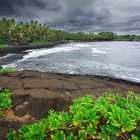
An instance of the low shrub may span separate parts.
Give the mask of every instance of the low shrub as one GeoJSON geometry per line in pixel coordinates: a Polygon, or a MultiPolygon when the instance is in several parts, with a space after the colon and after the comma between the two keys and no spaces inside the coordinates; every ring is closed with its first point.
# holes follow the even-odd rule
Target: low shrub
{"type": "Polygon", "coordinates": [[[10,108],[12,106],[12,102],[11,99],[12,93],[8,90],[6,89],[0,92],[0,117],[4,115],[4,112],[2,112],[6,109],[10,108]]]}
{"type": "Polygon", "coordinates": [[[69,113],[65,112],[60,112],[58,113],[52,110],[49,111],[49,115],[47,119],[43,118],[37,123],[29,125],[24,125],[19,129],[18,134],[14,130],[7,134],[8,140],[50,140],[48,139],[57,140],[113,140],[140,140],[140,95],[136,94],[129,90],[127,98],[117,94],[115,95],[111,93],[106,93],[100,97],[96,99],[91,96],[88,96],[73,100],[73,104],[69,108],[69,113]]]}

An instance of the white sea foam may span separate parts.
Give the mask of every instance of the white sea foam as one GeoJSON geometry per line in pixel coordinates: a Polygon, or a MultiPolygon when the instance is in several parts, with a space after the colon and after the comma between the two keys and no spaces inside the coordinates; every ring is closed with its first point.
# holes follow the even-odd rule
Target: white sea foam
{"type": "MultiPolygon", "coordinates": [[[[120,59],[121,62],[121,60],[120,56],[114,59],[110,59],[113,57],[112,53],[116,53],[121,56],[124,52],[123,50],[125,50],[124,46],[125,46],[129,45],[127,44],[120,43],[120,45],[113,42],[111,45],[112,47],[107,46],[110,43],[101,42],[103,43],[97,43],[97,45],[94,43],[89,43],[89,46],[85,43],[70,43],[57,46],[55,48],[45,49],[30,50],[27,52],[29,53],[24,56],[22,60],[20,60],[14,61],[14,63],[3,66],[3,67],[8,68],[14,68],[18,70],[24,69],[27,70],[36,70],[46,72],[66,73],[69,74],[83,74],[96,75],[105,76],[123,79],[131,81],[139,82],[140,84],[140,72],[139,67],[140,65],[136,63],[136,66],[132,67],[129,65],[129,61],[127,61],[120,63],[117,61],[114,62],[113,60],[120,59]],[[56,56],[60,56],[60,60],[51,59],[46,58],[40,56],[55,56],[56,53],[61,54],[56,56]],[[92,57],[94,56],[92,55],[97,56],[103,55],[106,54],[111,57],[105,57],[106,61],[101,61],[96,57],[92,57]],[[67,54],[67,52],[73,52],[75,53],[70,53],[69,57],[65,57],[68,55],[61,55],[63,53],[67,54]],[[83,56],[80,54],[84,54],[83,56]],[[114,47],[117,46],[119,47],[114,47]],[[57,63],[60,62],[62,63],[57,63]],[[116,48],[116,52],[115,51],[116,48]]],[[[132,49],[136,49],[137,53],[138,52],[137,48],[132,48],[128,46],[129,48],[128,50],[132,49]]],[[[128,55],[129,57],[129,53],[125,53],[128,55]]],[[[135,60],[138,61],[138,59],[135,60]]]]}
{"type": "Polygon", "coordinates": [[[75,47],[73,44],[69,44],[69,46],[64,47],[62,46],[48,49],[44,49],[34,50],[30,50],[28,54],[24,56],[22,60],[19,61],[23,61],[30,58],[36,58],[40,56],[48,55],[56,53],[70,52],[71,51],[79,50],[79,47],[75,47]]]}
{"type": "Polygon", "coordinates": [[[60,53],[73,51],[78,50],[82,47],[86,47],[91,45],[83,44],[79,44],[81,43],[75,44],[76,43],[71,43],[69,44],[61,45],[57,47],[48,49],[42,49],[30,50],[24,51],[26,52],[30,52],[28,54],[24,56],[22,60],[19,61],[21,61],[31,58],[36,58],[40,56],[49,55],[55,53],[60,53]]]}
{"type": "Polygon", "coordinates": [[[86,44],[82,44],[79,43],[74,45],[76,47],[89,47],[91,45],[86,44]]]}
{"type": "Polygon", "coordinates": [[[131,81],[140,82],[140,76],[138,76],[139,71],[138,70],[133,68],[129,68],[113,64],[109,64],[107,65],[103,64],[102,69],[107,70],[109,73],[108,72],[105,76],[109,76],[107,75],[110,73],[113,77],[114,74],[114,77],[127,80],[131,81]]]}
{"type": "Polygon", "coordinates": [[[99,50],[95,48],[92,48],[92,53],[95,54],[106,54],[106,52],[99,50]]]}
{"type": "Polygon", "coordinates": [[[28,52],[26,53],[32,52],[36,50],[40,50],[38,49],[31,49],[30,50],[22,51],[24,52],[28,52]]]}
{"type": "Polygon", "coordinates": [[[10,64],[4,65],[2,65],[2,68],[15,68],[17,66],[15,62],[10,64]]]}
{"type": "Polygon", "coordinates": [[[5,56],[1,57],[0,56],[0,60],[8,57],[14,55],[12,53],[5,56]]]}

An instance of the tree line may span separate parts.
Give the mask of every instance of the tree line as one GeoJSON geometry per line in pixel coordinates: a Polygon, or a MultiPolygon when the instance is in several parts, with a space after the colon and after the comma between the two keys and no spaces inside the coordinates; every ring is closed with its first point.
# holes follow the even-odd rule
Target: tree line
{"type": "Polygon", "coordinates": [[[0,44],[19,45],[30,44],[34,42],[43,43],[49,42],[53,42],[70,41],[70,40],[77,41],[112,41],[116,40],[127,41],[140,41],[140,36],[138,35],[117,35],[116,33],[110,32],[103,32],[96,34],[92,33],[76,32],[77,33],[63,31],[50,28],[45,24],[40,23],[36,20],[32,20],[29,22],[16,22],[15,19],[10,19],[2,18],[0,21],[0,44]]]}

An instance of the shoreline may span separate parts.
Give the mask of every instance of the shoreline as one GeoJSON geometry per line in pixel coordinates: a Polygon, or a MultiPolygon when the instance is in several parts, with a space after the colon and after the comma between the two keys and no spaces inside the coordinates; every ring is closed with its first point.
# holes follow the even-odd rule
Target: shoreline
{"type": "Polygon", "coordinates": [[[0,48],[0,57],[3,56],[4,56],[9,53],[20,53],[20,52],[32,49],[36,49],[47,48],[52,48],[56,46],[57,45],[64,44],[65,43],[69,43],[67,42],[60,42],[56,43],[44,44],[30,45],[24,45],[14,46],[10,46],[6,48],[0,48]]]}
{"type": "MultiPolygon", "coordinates": [[[[12,76],[16,78],[18,78],[18,76],[20,77],[22,75],[27,75],[25,74],[31,75],[31,78],[33,74],[37,75],[36,74],[40,76],[41,75],[51,75],[52,77],[56,75],[61,78],[61,77],[65,77],[66,79],[69,78],[74,77],[78,77],[82,79],[87,78],[93,80],[99,80],[107,82],[113,82],[115,83],[128,85],[135,86],[139,86],[140,89],[140,83],[138,82],[131,81],[123,79],[117,78],[106,76],[95,75],[91,75],[85,74],[87,75],[77,74],[67,74],[57,73],[49,72],[45,72],[30,70],[20,70],[22,71],[10,72],[6,72],[0,73],[0,77],[7,76],[5,77],[10,76],[8,77],[12,76]]],[[[28,79],[28,76],[27,77],[28,79]]]]}
{"type": "Polygon", "coordinates": [[[45,44],[39,45],[41,44],[32,45],[28,45],[10,46],[6,48],[0,48],[0,68],[2,68],[2,64],[3,66],[6,62],[7,64],[7,60],[5,61],[6,56],[10,54],[19,54],[15,57],[18,58],[22,58],[23,56],[23,54],[27,54],[29,52],[24,52],[24,51],[36,49],[46,48],[47,49],[52,48],[58,45],[64,44],[65,43],[69,43],[67,42],[59,42],[55,43],[45,44]],[[3,59],[5,60],[2,60],[3,59]]]}
{"type": "MultiPolygon", "coordinates": [[[[34,73],[35,72],[36,73],[40,73],[49,74],[54,75],[52,74],[61,76],[74,77],[78,77],[76,76],[81,77],[92,77],[93,78],[102,80],[107,81],[119,83],[121,84],[121,83],[125,84],[132,85],[140,86],[140,82],[133,81],[119,78],[112,77],[106,76],[96,75],[82,74],[74,74],[60,73],[50,72],[46,72],[34,70],[20,70],[16,72],[13,73],[17,73],[24,72],[26,73],[27,72],[31,73],[29,72],[34,73]]],[[[4,73],[0,73],[0,76],[7,73],[8,72],[2,72],[4,73]]],[[[1,66],[0,64],[0,68],[3,68],[1,66]]]]}
{"type": "MultiPolygon", "coordinates": [[[[115,84],[116,86],[116,88],[125,86],[129,89],[128,90],[131,90],[131,87],[135,89],[136,86],[139,89],[135,91],[137,91],[140,92],[140,83],[122,79],[105,76],[93,75],[88,75],[70,74],[66,74],[47,72],[43,72],[28,70],[22,70],[24,71],[20,71],[8,73],[0,73],[0,87],[5,88],[14,89],[12,90],[19,89],[24,89],[24,85],[23,87],[21,86],[25,84],[23,82],[20,87],[16,87],[16,86],[20,84],[16,83],[14,88],[14,86],[10,86],[13,84],[17,81],[20,83],[25,80],[28,82],[28,80],[30,81],[31,79],[30,85],[33,85],[33,87],[30,88],[34,90],[34,85],[42,89],[42,85],[44,82],[48,82],[47,76],[48,78],[58,82],[59,79],[59,83],[60,87],[62,87],[64,86],[66,81],[70,81],[68,80],[72,78],[71,83],[74,83],[76,88],[75,88],[77,92],[81,91],[81,88],[78,87],[76,83],[79,83],[79,86],[83,86],[84,83],[84,87],[87,87],[87,91],[90,91],[90,89],[97,89],[95,85],[100,85],[100,83],[103,83],[105,86],[102,87],[106,87],[106,85],[115,84]],[[16,81],[13,81],[14,83],[9,83],[9,78],[16,81]],[[38,80],[42,80],[40,85],[37,85],[36,85],[38,81],[38,80]],[[93,85],[89,88],[89,84],[93,85]],[[91,83],[93,82],[94,84],[91,83]],[[86,78],[86,82],[85,80],[86,78]],[[3,84],[4,83],[6,84],[3,84]],[[130,89],[129,88],[130,86],[130,89]]],[[[58,85],[55,85],[55,82],[49,81],[52,84],[50,85],[54,84],[53,87],[53,88],[57,88],[58,85]]],[[[50,87],[47,87],[49,86],[45,84],[43,88],[50,89],[50,87]]],[[[69,84],[66,86],[71,88],[71,84],[69,84]]],[[[73,90],[68,90],[71,92],[73,92],[73,90]]],[[[102,90],[106,92],[104,89],[102,90]]],[[[37,88],[35,86],[35,89],[37,88]]],[[[28,83],[27,85],[28,87],[28,83]]],[[[108,89],[108,86],[107,87],[108,89]]],[[[64,88],[65,90],[65,87],[64,88]]],[[[25,89],[26,91],[26,88],[25,89]]]]}
{"type": "MultiPolygon", "coordinates": [[[[53,74],[51,75],[56,74],[61,76],[65,75],[69,77],[69,76],[73,76],[77,77],[75,76],[84,77],[91,77],[96,79],[105,80],[118,83],[122,83],[130,85],[135,85],[140,86],[140,82],[132,81],[119,78],[117,78],[106,76],[94,75],[84,74],[86,75],[80,74],[66,74],[60,73],[46,72],[41,72],[42,73],[53,74]]],[[[36,72],[40,72],[40,71],[27,70],[23,70],[23,71],[36,72]]]]}
{"type": "MultiPolygon", "coordinates": [[[[5,59],[2,61],[0,61],[0,68],[2,68],[1,66],[8,62],[9,60],[8,61],[4,58],[1,57],[6,57],[8,55],[12,53],[17,53],[17,56],[13,59],[18,58],[22,58],[24,54],[26,54],[29,52],[25,52],[26,50],[46,48],[47,49],[55,47],[55,46],[67,43],[71,43],[76,42],[74,41],[67,41],[69,42],[62,41],[64,42],[60,42],[48,44],[44,44],[40,45],[41,44],[31,45],[27,45],[15,46],[11,46],[6,48],[2,48],[2,50],[0,47],[0,60],[5,59]]],[[[140,86],[140,82],[136,81],[127,80],[119,78],[112,77],[106,76],[96,75],[92,75],[84,74],[86,75],[80,74],[68,74],[48,72],[44,72],[31,70],[26,70],[24,71],[37,72],[43,73],[54,74],[61,75],[78,76],[87,76],[91,77],[90,76],[98,79],[112,81],[119,83],[124,83],[132,85],[136,85],[140,86]]],[[[76,41],[78,43],[84,41],[76,41]]],[[[97,41],[100,42],[105,42],[103,41],[97,41]]],[[[111,41],[106,41],[109,42],[113,42],[111,41]]],[[[10,60],[11,61],[14,59],[10,60]]],[[[129,40],[128,42],[130,42],[129,40]]]]}
{"type": "Polygon", "coordinates": [[[107,41],[102,41],[97,40],[93,41],[63,41],[54,43],[46,44],[41,44],[27,45],[19,45],[17,46],[9,45],[9,47],[4,48],[0,48],[0,57],[3,56],[4,56],[9,53],[20,53],[20,52],[32,49],[36,49],[47,48],[52,48],[56,46],[57,45],[59,45],[67,43],[71,43],[78,42],[76,43],[83,42],[140,42],[140,41],[131,41],[119,40],[121,41],[117,40],[107,41]]]}
{"type": "Polygon", "coordinates": [[[45,106],[46,106],[47,110],[51,109],[53,109],[57,111],[60,111],[67,110],[73,98],[82,97],[88,95],[92,95],[96,97],[100,96],[104,93],[106,92],[113,93],[121,93],[125,96],[127,96],[129,90],[133,91],[136,93],[140,93],[140,83],[136,83],[123,80],[119,79],[115,79],[113,78],[89,75],[77,75],[61,74],[51,73],[32,71],[16,71],[18,72],[4,73],[0,73],[0,87],[3,88],[10,89],[13,93],[14,108],[14,113],[17,115],[26,115],[28,112],[31,116],[39,118],[47,116],[48,111],[44,112],[45,106]],[[27,109],[26,107],[26,112],[21,109],[22,110],[16,110],[17,106],[21,105],[25,102],[29,102],[29,105],[27,109]],[[58,100],[58,104],[56,104],[56,100],[58,100]],[[46,104],[45,105],[43,108],[42,104],[46,104]],[[47,103],[50,102],[49,104],[47,103]],[[39,110],[36,109],[38,108],[39,110]],[[39,114],[37,113],[40,112],[39,114]]]}

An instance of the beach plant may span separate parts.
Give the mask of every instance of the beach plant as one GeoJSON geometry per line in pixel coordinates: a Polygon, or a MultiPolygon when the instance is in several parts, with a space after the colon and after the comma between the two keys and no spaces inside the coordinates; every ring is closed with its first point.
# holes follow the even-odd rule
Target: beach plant
{"type": "Polygon", "coordinates": [[[3,91],[0,91],[0,117],[4,115],[4,110],[10,108],[12,106],[12,102],[11,98],[12,94],[8,89],[4,89],[3,91]]]}
{"type": "Polygon", "coordinates": [[[16,70],[14,69],[0,69],[0,73],[7,73],[12,72],[16,72],[16,70]]]}
{"type": "Polygon", "coordinates": [[[2,44],[0,44],[0,50],[2,48],[6,48],[6,46],[2,44]]]}
{"type": "Polygon", "coordinates": [[[18,130],[18,134],[16,131],[12,131],[9,133],[7,135],[8,140],[50,140],[48,139],[57,140],[139,140],[140,138],[140,95],[135,93],[129,90],[127,97],[122,96],[119,94],[106,93],[101,96],[97,99],[92,96],[88,96],[80,98],[73,99],[73,103],[69,108],[69,112],[57,112],[50,110],[47,118],[42,119],[36,123],[29,125],[24,125],[18,130]]]}

